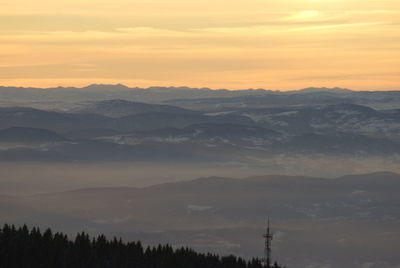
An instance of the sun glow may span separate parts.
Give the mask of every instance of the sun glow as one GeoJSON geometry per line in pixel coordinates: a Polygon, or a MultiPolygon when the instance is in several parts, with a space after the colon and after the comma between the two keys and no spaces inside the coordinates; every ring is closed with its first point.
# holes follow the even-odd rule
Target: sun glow
{"type": "Polygon", "coordinates": [[[296,13],[287,18],[290,20],[305,20],[316,19],[320,17],[320,11],[314,10],[303,10],[305,11],[300,11],[296,13]]]}

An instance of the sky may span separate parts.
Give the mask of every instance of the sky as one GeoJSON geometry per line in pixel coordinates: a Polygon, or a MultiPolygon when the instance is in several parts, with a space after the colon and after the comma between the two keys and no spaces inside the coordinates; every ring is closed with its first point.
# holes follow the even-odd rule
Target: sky
{"type": "Polygon", "coordinates": [[[289,90],[313,86],[342,87],[357,90],[400,90],[400,1],[395,0],[187,0],[30,0],[0,0],[0,85],[45,87],[64,86],[85,86],[92,83],[115,84],[144,87],[153,86],[182,86],[237,89],[252,88],[262,88],[276,90],[289,90]]]}

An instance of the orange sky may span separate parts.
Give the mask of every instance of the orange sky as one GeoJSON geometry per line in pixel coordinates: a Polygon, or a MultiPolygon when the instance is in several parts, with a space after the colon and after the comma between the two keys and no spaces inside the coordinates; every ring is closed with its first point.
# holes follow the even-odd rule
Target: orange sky
{"type": "Polygon", "coordinates": [[[145,0],[0,0],[0,85],[48,87],[57,86],[82,86],[93,83],[124,84],[131,86],[183,86],[239,89],[244,88],[263,88],[277,90],[297,89],[311,86],[344,87],[359,90],[400,90],[400,0],[237,0],[233,1],[219,0],[145,0]]]}

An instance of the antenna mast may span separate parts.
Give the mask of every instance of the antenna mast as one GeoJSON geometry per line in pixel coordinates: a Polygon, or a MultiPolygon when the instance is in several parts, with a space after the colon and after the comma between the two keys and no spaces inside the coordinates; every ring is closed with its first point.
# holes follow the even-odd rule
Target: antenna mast
{"type": "Polygon", "coordinates": [[[264,257],[264,263],[266,266],[267,267],[271,267],[272,262],[271,255],[271,247],[273,236],[274,235],[270,232],[270,228],[269,217],[268,218],[268,222],[266,232],[263,236],[265,238],[264,257]]]}

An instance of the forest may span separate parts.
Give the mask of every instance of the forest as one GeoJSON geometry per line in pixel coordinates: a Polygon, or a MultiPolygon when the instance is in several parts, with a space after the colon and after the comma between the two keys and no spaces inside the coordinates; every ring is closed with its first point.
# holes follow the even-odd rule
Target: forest
{"type": "MultiPolygon", "coordinates": [[[[103,235],[91,237],[85,232],[78,233],[73,241],[67,235],[47,229],[42,232],[38,227],[29,228],[25,225],[21,227],[5,224],[0,230],[0,268],[34,268],[38,267],[45,268],[49,267],[68,268],[84,268],[88,267],[105,268],[111,267],[116,268],[205,268],[257,268],[266,267],[258,259],[246,260],[242,258],[233,256],[220,256],[209,253],[199,253],[187,247],[183,247],[175,249],[171,245],[143,246],[140,241],[132,242],[125,242],[118,238],[108,239],[103,235]]],[[[280,266],[275,263],[272,267],[279,268],[280,266]]]]}

